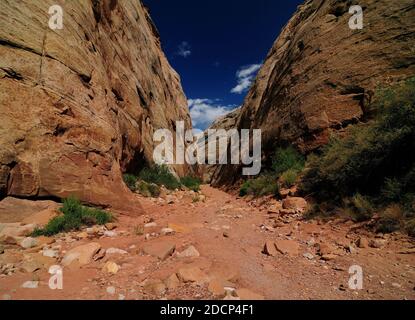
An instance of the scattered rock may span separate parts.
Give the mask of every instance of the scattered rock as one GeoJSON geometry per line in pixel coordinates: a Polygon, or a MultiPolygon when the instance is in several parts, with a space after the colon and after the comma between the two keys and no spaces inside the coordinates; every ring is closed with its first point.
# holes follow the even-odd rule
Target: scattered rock
{"type": "Polygon", "coordinates": [[[114,223],[109,223],[105,224],[106,229],[110,231],[111,231],[117,228],[117,225],[114,223]]]}
{"type": "Polygon", "coordinates": [[[85,245],[79,246],[67,252],[62,261],[63,266],[71,266],[75,265],[75,264],[80,266],[88,264],[91,262],[95,254],[101,249],[101,245],[97,243],[90,243],[85,245]]]}
{"type": "Polygon", "coordinates": [[[284,209],[290,210],[291,209],[296,211],[297,212],[305,212],[305,211],[307,207],[307,202],[304,198],[296,197],[289,197],[291,198],[284,199],[282,203],[283,210],[284,209]]]}
{"type": "Polygon", "coordinates": [[[326,255],[322,255],[321,258],[324,261],[331,261],[336,259],[337,257],[336,255],[332,254],[324,254],[326,255]]]}
{"type": "Polygon", "coordinates": [[[199,257],[200,255],[200,254],[197,249],[193,246],[189,246],[189,247],[180,253],[177,254],[177,257],[182,258],[186,258],[199,257]]]}
{"type": "Polygon", "coordinates": [[[167,241],[164,241],[160,242],[156,242],[145,244],[142,249],[145,254],[157,257],[161,260],[165,260],[174,253],[176,246],[174,243],[167,241]]]}
{"type": "Polygon", "coordinates": [[[169,290],[173,290],[180,286],[180,281],[177,276],[176,274],[173,274],[165,280],[165,284],[166,286],[169,290]]]}
{"type": "Polygon", "coordinates": [[[278,252],[285,255],[294,256],[298,255],[300,246],[299,245],[296,241],[290,240],[278,240],[275,242],[275,246],[278,252]]]}
{"type": "Polygon", "coordinates": [[[117,233],[114,231],[105,231],[104,234],[104,236],[111,238],[113,238],[117,236],[117,233]]]}
{"type": "Polygon", "coordinates": [[[237,296],[242,300],[250,300],[254,301],[263,300],[265,299],[264,296],[258,294],[253,292],[248,289],[244,288],[236,290],[236,292],[237,296]]]}
{"type": "Polygon", "coordinates": [[[38,288],[39,282],[37,281],[25,281],[27,282],[23,283],[22,288],[30,289],[34,289],[38,288]]]}
{"type": "Polygon", "coordinates": [[[222,279],[215,278],[211,280],[210,280],[209,284],[208,289],[212,294],[213,296],[217,297],[222,298],[226,296],[225,286],[224,281],[220,280],[222,279]]]}
{"type": "Polygon", "coordinates": [[[303,255],[306,259],[311,260],[315,259],[314,258],[314,255],[308,252],[306,253],[303,254],[303,255]]]}
{"type": "Polygon", "coordinates": [[[115,263],[116,262],[109,261],[107,262],[106,262],[102,270],[103,272],[113,274],[117,274],[120,269],[120,266],[115,263]]]}
{"type": "Polygon", "coordinates": [[[361,249],[367,248],[369,247],[369,243],[367,239],[368,238],[361,237],[357,240],[356,244],[359,248],[363,248],[361,249]]]}
{"type": "Polygon", "coordinates": [[[106,250],[106,254],[110,255],[112,254],[116,254],[123,255],[128,254],[128,252],[124,250],[116,248],[110,248],[106,250]]]}
{"type": "Polygon", "coordinates": [[[171,235],[175,233],[175,231],[173,229],[169,228],[163,228],[161,231],[162,234],[166,236],[167,235],[171,235]]]}
{"type": "Polygon", "coordinates": [[[188,267],[186,268],[182,268],[178,271],[177,275],[180,280],[186,283],[189,282],[194,282],[198,284],[202,284],[208,282],[209,280],[208,276],[199,268],[197,267],[188,267]]]}
{"type": "Polygon", "coordinates": [[[262,253],[263,253],[269,256],[275,257],[277,254],[277,250],[273,241],[267,241],[264,246],[262,253]]]}
{"type": "Polygon", "coordinates": [[[116,288],[112,286],[106,288],[106,292],[111,295],[114,295],[116,292],[116,288]]]}
{"type": "Polygon", "coordinates": [[[148,223],[144,225],[144,228],[153,228],[157,227],[157,223],[153,222],[149,223],[148,223]]]}
{"type": "Polygon", "coordinates": [[[144,290],[149,293],[159,296],[164,294],[166,290],[166,285],[159,279],[155,279],[157,280],[147,280],[144,286],[144,290]]]}
{"type": "Polygon", "coordinates": [[[20,246],[25,249],[29,249],[37,246],[38,244],[38,243],[37,239],[30,237],[26,237],[20,242],[20,246]]]}
{"type": "Polygon", "coordinates": [[[373,239],[369,241],[369,246],[372,248],[379,249],[383,248],[386,244],[386,240],[382,239],[373,239]]]}
{"type": "Polygon", "coordinates": [[[398,288],[398,289],[402,287],[399,283],[392,283],[392,285],[394,288],[398,288]]]}
{"type": "Polygon", "coordinates": [[[59,256],[59,252],[55,250],[51,249],[47,249],[42,251],[43,256],[53,258],[57,258],[59,256]]]}

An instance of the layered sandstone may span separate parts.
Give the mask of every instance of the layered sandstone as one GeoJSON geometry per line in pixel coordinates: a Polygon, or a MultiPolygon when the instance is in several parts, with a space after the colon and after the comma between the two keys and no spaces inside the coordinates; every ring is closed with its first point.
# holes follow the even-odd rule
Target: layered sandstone
{"type": "Polygon", "coordinates": [[[7,195],[28,198],[61,198],[74,194],[83,201],[91,204],[136,210],[134,198],[122,181],[122,172],[136,170],[151,161],[154,144],[152,140],[153,131],[159,128],[174,129],[175,120],[184,120],[187,128],[191,127],[186,98],[183,93],[178,75],[170,66],[162,51],[157,30],[141,1],[116,0],[48,1],[6,0],[0,3],[0,198],[7,195]],[[47,11],[52,4],[60,4],[63,10],[63,30],[51,30],[48,25],[50,16],[47,11]]]}
{"type": "MultiPolygon", "coordinates": [[[[348,23],[351,16],[348,9],[356,2],[348,0],[310,0],[299,6],[297,11],[282,31],[268,55],[243,105],[239,119],[236,125],[238,129],[262,129],[263,150],[266,158],[271,155],[276,145],[286,143],[293,143],[306,153],[326,144],[332,132],[342,130],[347,126],[370,117],[368,106],[375,90],[379,87],[415,74],[415,4],[413,0],[390,1],[386,0],[363,0],[358,3],[364,10],[364,28],[360,30],[351,30],[348,23]]],[[[216,184],[229,183],[239,176],[240,167],[226,166],[217,169],[213,179],[216,184]]]]}

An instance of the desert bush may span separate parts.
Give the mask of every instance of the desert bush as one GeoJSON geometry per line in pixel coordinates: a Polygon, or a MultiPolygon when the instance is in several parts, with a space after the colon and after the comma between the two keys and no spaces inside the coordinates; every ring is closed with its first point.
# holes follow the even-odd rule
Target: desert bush
{"type": "Polygon", "coordinates": [[[196,192],[200,191],[201,180],[195,177],[191,176],[187,176],[182,178],[181,178],[180,182],[187,188],[196,192]]]}
{"type": "Polygon", "coordinates": [[[78,230],[83,226],[102,225],[112,221],[112,215],[105,211],[93,208],[90,208],[82,205],[78,199],[74,197],[70,197],[64,200],[63,205],[60,209],[63,215],[54,218],[42,229],[38,229],[34,231],[33,236],[51,236],[63,232],[78,230]]]}
{"type": "Polygon", "coordinates": [[[287,188],[292,187],[295,183],[297,180],[299,173],[300,172],[294,169],[290,169],[286,171],[281,175],[280,180],[281,181],[283,186],[287,188]]]}
{"type": "Polygon", "coordinates": [[[242,186],[240,190],[240,196],[252,195],[257,197],[269,195],[277,195],[279,192],[279,186],[277,181],[274,175],[270,174],[264,174],[255,179],[247,180],[242,186]]]}
{"type": "Polygon", "coordinates": [[[275,153],[272,163],[272,167],[278,177],[285,172],[289,170],[294,170],[298,172],[303,170],[305,162],[304,158],[294,147],[290,146],[286,148],[278,148],[275,153]]]}
{"type": "MultiPolygon", "coordinates": [[[[376,111],[375,119],[367,123],[357,125],[351,128],[344,139],[332,138],[329,144],[323,148],[321,155],[313,158],[307,165],[307,169],[303,178],[301,189],[308,194],[314,194],[317,198],[326,199],[348,196],[358,192],[365,194],[380,194],[380,188],[384,187],[384,196],[396,198],[398,192],[403,193],[407,192],[414,183],[415,146],[415,77],[390,89],[378,91],[371,108],[376,111]],[[398,182],[403,185],[400,189],[398,182]]],[[[386,199],[387,203],[392,199],[386,199]]]]}
{"type": "Polygon", "coordinates": [[[357,194],[352,197],[344,199],[344,212],[349,216],[356,222],[360,222],[365,221],[371,219],[374,213],[374,206],[368,198],[359,194],[357,194]]]}
{"type": "Polygon", "coordinates": [[[153,183],[148,183],[144,181],[139,181],[137,184],[137,191],[142,195],[145,197],[159,197],[161,193],[161,190],[159,186],[153,183]]]}
{"type": "Polygon", "coordinates": [[[403,212],[401,206],[397,204],[392,204],[385,209],[381,214],[379,219],[376,224],[376,232],[386,233],[390,233],[396,231],[400,229],[404,220],[403,219],[403,212]]]}
{"type": "Polygon", "coordinates": [[[181,186],[180,181],[169,171],[168,167],[164,165],[160,166],[156,165],[150,168],[145,168],[141,171],[139,175],[139,179],[148,183],[153,183],[159,186],[164,186],[170,190],[175,190],[181,186]]]}
{"type": "Polygon", "coordinates": [[[130,190],[134,192],[136,191],[137,176],[130,174],[124,174],[123,177],[123,179],[125,183],[130,190]]]}
{"type": "Polygon", "coordinates": [[[407,221],[405,228],[406,231],[410,236],[415,237],[415,218],[413,219],[409,219],[411,220],[407,221]]]}

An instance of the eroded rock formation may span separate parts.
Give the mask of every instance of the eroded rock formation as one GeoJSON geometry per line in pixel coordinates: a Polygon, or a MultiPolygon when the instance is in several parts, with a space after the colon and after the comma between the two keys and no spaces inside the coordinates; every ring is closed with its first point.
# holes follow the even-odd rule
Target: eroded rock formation
{"type": "MultiPolygon", "coordinates": [[[[350,124],[364,119],[369,112],[367,108],[377,87],[415,75],[415,4],[413,0],[390,1],[386,0],[362,0],[357,3],[349,0],[309,0],[299,7],[297,11],[282,31],[268,55],[243,105],[236,127],[240,129],[245,128],[262,129],[263,150],[266,157],[272,154],[275,145],[286,142],[295,144],[304,152],[309,152],[327,143],[331,132],[341,130],[350,124]],[[351,30],[348,23],[350,18],[349,9],[354,3],[362,6],[364,13],[364,28],[360,30],[351,30]]],[[[238,172],[240,168],[232,166],[217,167],[213,180],[216,184],[229,183],[239,176],[238,172]]]]}
{"type": "Polygon", "coordinates": [[[0,3],[0,197],[7,195],[27,198],[54,197],[61,198],[73,194],[88,203],[123,209],[128,208],[133,213],[138,211],[134,198],[122,181],[122,172],[140,168],[147,162],[151,162],[153,149],[152,132],[159,128],[169,128],[173,130],[175,121],[184,120],[188,129],[191,125],[186,99],[181,88],[179,76],[170,66],[161,49],[158,33],[145,7],[138,1],[106,0],[54,1],[63,8],[63,30],[51,30],[48,25],[50,1],[6,0],[0,3]]]}

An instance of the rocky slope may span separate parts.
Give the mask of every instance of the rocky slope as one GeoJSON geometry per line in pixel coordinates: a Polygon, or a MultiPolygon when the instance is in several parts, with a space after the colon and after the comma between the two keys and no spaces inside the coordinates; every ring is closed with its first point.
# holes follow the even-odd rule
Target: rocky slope
{"type": "MultiPolygon", "coordinates": [[[[331,132],[341,130],[351,124],[366,118],[369,114],[368,106],[377,87],[415,74],[414,48],[415,44],[415,3],[411,0],[394,1],[380,0],[363,0],[359,2],[364,11],[364,28],[360,30],[350,30],[348,22],[351,16],[349,9],[354,3],[348,0],[310,0],[301,5],[279,36],[268,55],[244,103],[236,127],[262,129],[263,133],[263,148],[265,156],[269,156],[276,144],[287,142],[296,144],[303,152],[309,152],[327,143],[331,132]]],[[[213,180],[215,184],[231,183],[237,175],[238,168],[226,166],[217,168],[213,180]]]]}
{"type": "MultiPolygon", "coordinates": [[[[142,167],[144,163],[152,160],[153,143],[152,134],[155,129],[162,128],[174,129],[174,121],[184,120],[187,128],[192,127],[186,100],[181,87],[179,76],[170,66],[162,51],[157,30],[141,1],[93,0],[61,2],[63,13],[63,30],[51,30],[48,26],[50,1],[18,1],[0,1],[0,198],[6,195],[28,198],[62,198],[74,193],[84,202],[117,208],[138,210],[134,204],[135,200],[122,182],[121,173],[142,167]]],[[[183,168],[176,168],[181,175],[183,168]]]]}

